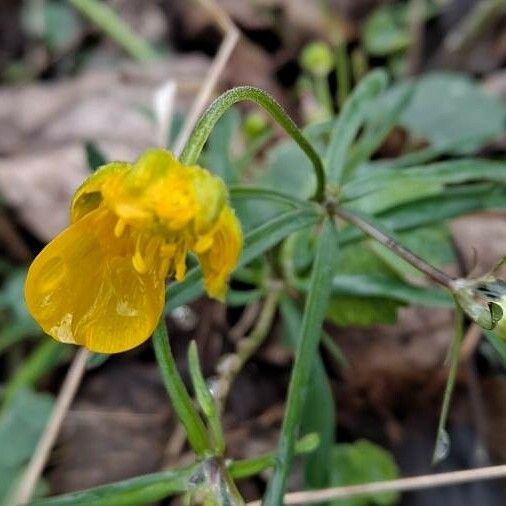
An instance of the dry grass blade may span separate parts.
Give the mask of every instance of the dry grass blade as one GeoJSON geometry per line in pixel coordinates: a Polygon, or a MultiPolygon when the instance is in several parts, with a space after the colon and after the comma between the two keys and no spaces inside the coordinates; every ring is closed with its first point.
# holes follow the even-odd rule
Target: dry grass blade
{"type": "Polygon", "coordinates": [[[200,115],[206,106],[230,57],[230,56],[236,45],[239,38],[239,31],[228,16],[214,0],[197,0],[210,14],[215,21],[225,34],[224,38],[209,70],[189,112],[183,127],[175,143],[174,151],[177,157],[180,155],[200,115]]]}
{"type": "Polygon", "coordinates": [[[38,443],[31,460],[26,469],[20,481],[20,485],[13,498],[13,504],[20,505],[27,503],[31,497],[35,486],[40,477],[53,446],[56,440],[62,424],[76,393],[84,374],[89,353],[85,348],[81,348],[75,356],[66,376],[59,393],[54,407],[45,429],[38,443]]]}
{"type": "MultiPolygon", "coordinates": [[[[325,501],[377,494],[387,492],[399,492],[417,490],[472,482],[506,477],[506,465],[497,465],[470,470],[466,470],[419,476],[388,481],[368,483],[366,484],[338,487],[318,490],[289,493],[285,495],[283,503],[287,505],[313,504],[325,501]]],[[[261,501],[255,501],[247,504],[247,506],[261,506],[261,501]]]]}

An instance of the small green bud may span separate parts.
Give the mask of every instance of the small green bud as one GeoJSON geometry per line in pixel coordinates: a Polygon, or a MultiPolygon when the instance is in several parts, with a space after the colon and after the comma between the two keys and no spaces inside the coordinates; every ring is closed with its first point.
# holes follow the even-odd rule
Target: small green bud
{"type": "Polygon", "coordinates": [[[323,77],[327,76],[334,66],[334,61],[331,49],[325,42],[312,42],[305,46],[302,51],[300,59],[300,63],[303,69],[309,73],[319,77],[323,77]]]}
{"type": "Polygon", "coordinates": [[[256,138],[262,134],[266,131],[269,125],[268,121],[264,115],[260,113],[255,111],[247,114],[244,120],[243,126],[243,130],[244,134],[247,138],[252,139],[256,138]]]}
{"type": "Polygon", "coordinates": [[[466,314],[481,327],[488,330],[494,330],[499,337],[506,339],[506,282],[497,279],[490,275],[475,279],[458,279],[453,282],[453,293],[457,301],[466,314]]]}

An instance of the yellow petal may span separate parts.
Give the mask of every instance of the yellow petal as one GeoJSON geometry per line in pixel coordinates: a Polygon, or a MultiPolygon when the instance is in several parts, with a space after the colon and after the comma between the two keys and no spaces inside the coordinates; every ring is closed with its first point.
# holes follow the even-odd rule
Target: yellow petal
{"type": "Polygon", "coordinates": [[[25,300],[31,314],[46,332],[59,341],[82,345],[95,352],[112,353],[124,351],[139,345],[151,335],[162,312],[164,301],[164,281],[158,269],[153,269],[145,274],[139,274],[132,265],[132,256],[135,251],[135,242],[127,235],[118,238],[113,235],[117,218],[103,207],[91,211],[65,230],[46,246],[33,262],[28,272],[25,288],[25,300]]]}
{"type": "Polygon", "coordinates": [[[102,201],[102,189],[104,185],[114,179],[121,179],[122,176],[131,170],[131,164],[119,162],[114,162],[103,166],[90,175],[76,191],[73,196],[71,204],[71,221],[75,222],[91,211],[97,208],[102,201]]]}
{"type": "Polygon", "coordinates": [[[222,210],[214,232],[212,246],[203,253],[196,252],[198,256],[204,276],[204,281],[206,290],[211,297],[223,300],[226,293],[227,285],[230,274],[236,266],[239,258],[242,246],[242,234],[239,221],[230,207],[225,206],[222,210]]]}

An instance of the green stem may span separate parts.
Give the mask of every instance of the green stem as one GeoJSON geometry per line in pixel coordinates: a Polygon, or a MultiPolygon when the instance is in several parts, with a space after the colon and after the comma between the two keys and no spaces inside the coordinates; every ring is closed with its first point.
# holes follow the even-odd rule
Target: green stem
{"type": "Polygon", "coordinates": [[[300,336],[298,344],[287,397],[287,405],[280,436],[273,476],[269,482],[263,502],[263,506],[279,506],[282,502],[288,475],[293,457],[295,441],[299,431],[302,412],[308,383],[315,359],[330,295],[334,261],[336,256],[337,239],[335,225],[331,218],[326,218],[318,243],[310,281],[310,290],[306,301],[300,336]]]}
{"type": "Polygon", "coordinates": [[[342,109],[350,91],[350,81],[349,64],[346,41],[341,40],[337,43],[335,51],[336,65],[337,89],[337,96],[339,108],[342,109]]]}
{"type": "Polygon", "coordinates": [[[156,356],[167,391],[172,402],[179,419],[185,428],[187,433],[189,443],[197,455],[203,455],[211,449],[211,445],[209,439],[204,423],[198,414],[188,393],[176,366],[169,343],[166,325],[163,317],[156,328],[152,338],[156,356]]]}
{"type": "Polygon", "coordinates": [[[314,199],[319,201],[323,201],[325,184],[325,174],[322,162],[318,154],[293,121],[273,98],[263,90],[248,86],[234,88],[224,93],[213,102],[200,118],[180,157],[182,163],[189,165],[197,162],[201,152],[213,128],[222,115],[234,104],[241,101],[252,101],[266,110],[272,117],[293,139],[310,159],[313,165],[317,182],[314,199]]]}
{"type": "Polygon", "coordinates": [[[324,112],[324,120],[328,120],[332,117],[334,113],[332,96],[330,92],[328,83],[327,76],[315,75],[314,80],[314,91],[321,108],[324,112]]]}
{"type": "Polygon", "coordinates": [[[133,32],[118,16],[115,11],[102,1],[92,0],[69,0],[69,3],[97,26],[127,52],[131,56],[139,61],[143,61],[158,58],[159,54],[154,50],[148,42],[133,32]]]}
{"type": "Polygon", "coordinates": [[[445,428],[448,416],[450,404],[454,387],[459,364],[460,352],[463,335],[464,312],[457,302],[456,304],[454,334],[451,346],[450,357],[450,368],[444,394],[443,402],[440,415],[437,432],[437,438],[432,461],[435,464],[446,457],[448,449],[449,442],[447,439],[447,434],[445,428]]]}
{"type": "MultiPolygon", "coordinates": [[[[229,470],[232,477],[237,480],[256,475],[274,465],[276,460],[276,455],[273,451],[266,454],[255,457],[249,459],[234,461],[229,465],[229,470]]],[[[313,432],[305,436],[296,442],[294,449],[295,455],[311,453],[316,450],[320,443],[319,436],[313,432]]]]}

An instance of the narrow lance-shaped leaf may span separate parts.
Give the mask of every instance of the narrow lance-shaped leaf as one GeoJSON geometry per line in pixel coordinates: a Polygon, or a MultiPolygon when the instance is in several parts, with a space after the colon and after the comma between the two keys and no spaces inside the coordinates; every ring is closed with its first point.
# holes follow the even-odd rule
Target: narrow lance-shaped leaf
{"type": "MultiPolygon", "coordinates": [[[[304,407],[301,423],[301,428],[304,433],[316,432],[320,437],[320,444],[317,450],[306,456],[304,460],[305,464],[305,477],[307,485],[312,488],[323,488],[330,485],[331,449],[334,439],[335,424],[336,420],[334,402],[329,383],[321,357],[316,353],[312,369],[310,385],[308,385],[308,395],[304,407]]],[[[302,319],[302,314],[295,302],[285,297],[280,304],[280,310],[285,328],[286,337],[290,347],[295,348],[297,343],[295,338],[301,325],[302,319]]]]}
{"type": "Polygon", "coordinates": [[[388,78],[386,74],[383,70],[375,70],[362,80],[345,103],[331,133],[331,137],[325,157],[325,166],[328,176],[329,182],[334,184],[338,183],[342,180],[346,159],[346,154],[358,131],[364,119],[366,109],[370,104],[372,99],[380,94],[385,88],[387,84],[388,78]]]}
{"type": "Polygon", "coordinates": [[[204,424],[196,410],[177,369],[168,338],[167,329],[163,317],[154,332],[152,340],[163,381],[179,419],[185,428],[190,443],[193,449],[199,456],[212,449],[209,438],[204,424]]]}
{"type": "Polygon", "coordinates": [[[294,449],[294,444],[298,434],[308,381],[311,373],[329,301],[334,261],[336,257],[337,239],[334,221],[330,217],[325,220],[318,240],[311,278],[309,293],[306,300],[300,336],[298,344],[288,392],[286,410],[281,431],[274,472],[268,486],[264,501],[264,506],[279,506],[282,502],[287,478],[291,465],[294,449]]]}

